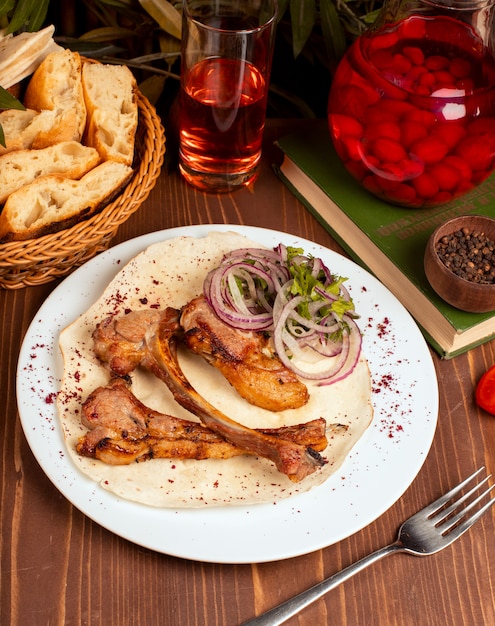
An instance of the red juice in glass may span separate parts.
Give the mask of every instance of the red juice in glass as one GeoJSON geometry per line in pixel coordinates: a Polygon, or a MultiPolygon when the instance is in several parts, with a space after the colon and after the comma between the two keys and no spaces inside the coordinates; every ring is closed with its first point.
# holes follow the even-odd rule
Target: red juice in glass
{"type": "Polygon", "coordinates": [[[468,25],[446,16],[426,17],[414,16],[360,38],[351,46],[338,68],[332,84],[328,108],[330,133],[336,150],[349,172],[371,193],[393,204],[415,208],[441,205],[465,193],[479,184],[495,169],[495,63],[490,53],[468,25]]]}
{"type": "Polygon", "coordinates": [[[181,64],[181,82],[179,120],[179,169],[185,180],[195,187],[208,192],[229,192],[248,184],[256,179],[261,155],[273,46],[277,6],[276,0],[184,0],[181,64]]]}
{"type": "Polygon", "coordinates": [[[233,176],[247,172],[254,172],[260,158],[262,138],[265,120],[266,98],[265,80],[257,68],[251,64],[234,59],[213,58],[201,61],[192,67],[186,74],[182,84],[180,114],[181,166],[189,169],[222,176],[226,173],[233,176]]]}

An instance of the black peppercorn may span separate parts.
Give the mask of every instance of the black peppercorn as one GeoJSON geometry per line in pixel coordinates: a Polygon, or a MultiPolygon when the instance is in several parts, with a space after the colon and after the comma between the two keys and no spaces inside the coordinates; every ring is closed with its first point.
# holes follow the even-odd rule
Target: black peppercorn
{"type": "Polygon", "coordinates": [[[495,258],[495,243],[486,236],[484,232],[473,231],[465,227],[460,230],[444,236],[436,243],[436,251],[438,256],[445,266],[458,276],[468,281],[485,284],[495,284],[495,268],[493,262],[495,258]]]}

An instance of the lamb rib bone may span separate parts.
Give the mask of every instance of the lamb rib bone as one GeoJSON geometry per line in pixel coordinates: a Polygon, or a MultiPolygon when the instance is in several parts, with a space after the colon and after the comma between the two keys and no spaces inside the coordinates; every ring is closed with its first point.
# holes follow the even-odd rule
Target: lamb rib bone
{"type": "MultiPolygon", "coordinates": [[[[226,440],[200,423],[157,412],[140,401],[131,391],[131,377],[114,377],[105,385],[97,388],[91,392],[82,405],[81,422],[90,430],[79,439],[76,448],[80,455],[101,460],[109,465],[123,465],[155,458],[168,458],[201,460],[210,458],[225,459],[250,453],[226,440]]],[[[318,451],[324,450],[328,443],[326,435],[326,422],[322,417],[303,424],[271,429],[259,429],[261,432],[309,446],[318,451]]],[[[336,424],[327,429],[333,433],[346,427],[336,424]]]]}
{"type": "Polygon", "coordinates": [[[167,385],[177,403],[198,417],[204,425],[227,440],[254,455],[263,457],[273,462],[279,471],[287,476],[292,482],[299,482],[325,464],[326,460],[317,452],[309,447],[261,433],[245,426],[228,417],[213,406],[194,389],[182,371],[177,356],[177,343],[183,334],[179,322],[180,311],[169,307],[161,311],[156,310],[132,311],[120,318],[108,318],[99,324],[94,334],[96,355],[102,362],[107,363],[111,370],[118,375],[127,375],[139,365],[152,373],[167,385]]]}

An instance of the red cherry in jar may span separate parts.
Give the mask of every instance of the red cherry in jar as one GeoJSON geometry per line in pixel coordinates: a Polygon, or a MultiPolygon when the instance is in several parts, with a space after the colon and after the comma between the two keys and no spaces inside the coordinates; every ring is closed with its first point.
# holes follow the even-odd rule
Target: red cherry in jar
{"type": "Polygon", "coordinates": [[[411,208],[426,208],[438,206],[464,194],[485,180],[495,170],[495,60],[471,25],[446,16],[425,17],[414,15],[363,35],[350,47],[338,67],[332,83],[328,106],[329,129],[336,151],[348,170],[368,191],[390,203],[411,208]]]}

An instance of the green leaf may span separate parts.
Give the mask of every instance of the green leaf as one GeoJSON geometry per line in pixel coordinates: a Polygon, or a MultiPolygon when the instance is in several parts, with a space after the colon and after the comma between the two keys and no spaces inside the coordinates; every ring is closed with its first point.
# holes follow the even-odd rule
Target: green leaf
{"type": "MultiPolygon", "coordinates": [[[[16,98],[5,89],[0,86],[0,109],[14,109],[25,110],[24,105],[16,98]]],[[[2,127],[0,124],[0,145],[6,148],[6,144],[4,132],[2,127]]]]}
{"type": "Polygon", "coordinates": [[[160,0],[139,0],[140,4],[145,10],[158,24],[164,31],[179,39],[181,38],[182,16],[168,1],[160,0]]]}
{"type": "Polygon", "coordinates": [[[321,23],[322,33],[329,56],[333,63],[334,68],[345,52],[347,47],[346,39],[344,30],[336,9],[333,0],[321,0],[320,10],[321,16],[321,23]]]}
{"type": "Polygon", "coordinates": [[[370,25],[374,23],[377,17],[381,12],[382,8],[380,7],[362,16],[362,19],[365,24],[370,25]]]}
{"type": "Polygon", "coordinates": [[[99,58],[103,56],[108,56],[112,55],[116,56],[126,51],[123,47],[115,45],[113,42],[83,41],[79,39],[74,40],[63,38],[58,38],[57,41],[64,47],[69,49],[75,52],[79,52],[83,56],[94,58],[99,58]]]}
{"type": "Polygon", "coordinates": [[[295,257],[304,255],[304,249],[299,247],[297,248],[293,246],[287,246],[287,259],[289,263],[295,257]]]}
{"type": "Polygon", "coordinates": [[[41,29],[44,23],[47,13],[50,2],[50,0],[40,0],[34,4],[34,9],[30,15],[27,29],[31,32],[35,32],[41,29]]]}
{"type": "Polygon", "coordinates": [[[304,299],[298,307],[299,314],[308,319],[312,318],[309,306],[310,301],[325,301],[316,288],[323,290],[338,297],[331,304],[325,305],[325,308],[334,312],[340,317],[346,312],[354,310],[354,305],[352,299],[346,300],[340,292],[341,285],[348,278],[332,275],[332,283],[328,283],[326,274],[322,271],[315,275],[314,257],[309,256],[305,258],[301,249],[291,247],[287,247],[287,263],[293,282],[290,289],[291,296],[302,296],[304,299]]]}
{"type": "Polygon", "coordinates": [[[100,0],[103,5],[109,6],[113,7],[117,9],[124,9],[124,10],[132,8],[132,3],[128,1],[116,0],[100,0]]]}
{"type": "Polygon", "coordinates": [[[16,98],[12,94],[2,87],[0,87],[0,109],[12,109],[25,110],[24,105],[16,98]]]}
{"type": "Polygon", "coordinates": [[[314,27],[316,19],[316,9],[315,0],[290,0],[290,12],[292,29],[293,45],[293,50],[294,58],[297,58],[307,41],[314,27]]]}
{"type": "Polygon", "coordinates": [[[165,33],[159,33],[158,37],[160,50],[163,53],[170,55],[179,55],[181,47],[180,41],[170,36],[165,33]]]}
{"type": "Polygon", "coordinates": [[[140,83],[139,88],[141,92],[152,104],[156,104],[163,91],[166,77],[162,76],[154,75],[149,77],[140,83]]]}
{"type": "Polygon", "coordinates": [[[15,6],[14,12],[8,26],[8,33],[13,33],[19,30],[27,24],[31,14],[35,11],[38,0],[18,0],[15,6]]]}
{"type": "Polygon", "coordinates": [[[16,2],[16,0],[0,0],[0,17],[2,17],[6,15],[12,11],[15,6],[16,2]]]}
{"type": "Polygon", "coordinates": [[[102,27],[94,29],[83,34],[79,39],[80,41],[91,42],[112,42],[116,40],[135,36],[136,34],[134,30],[117,26],[115,27],[107,26],[109,27],[102,27]]]}

